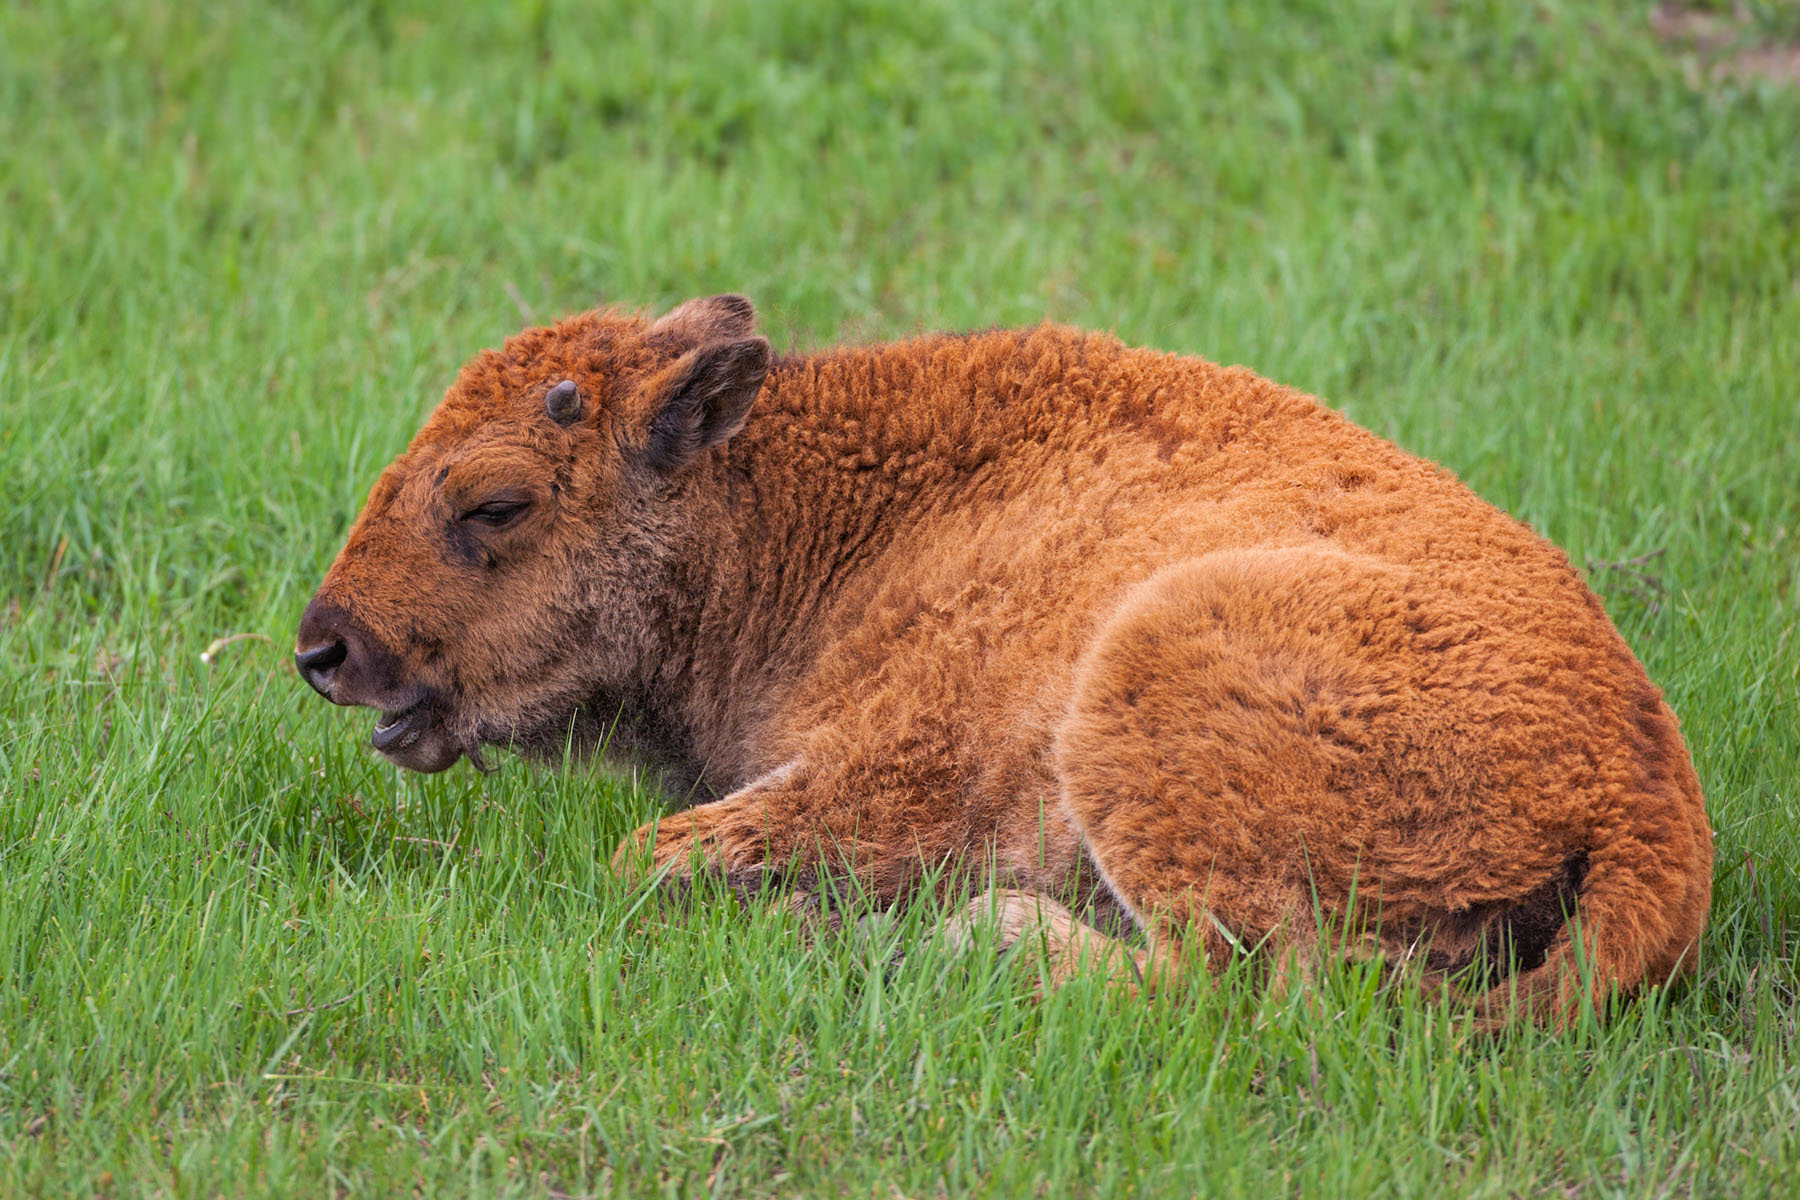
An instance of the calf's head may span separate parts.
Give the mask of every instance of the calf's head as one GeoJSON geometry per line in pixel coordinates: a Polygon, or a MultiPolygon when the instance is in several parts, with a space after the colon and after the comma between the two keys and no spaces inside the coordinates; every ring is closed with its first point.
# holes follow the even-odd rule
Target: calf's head
{"type": "Polygon", "coordinates": [[[611,313],[590,313],[520,334],[469,362],[409,448],[382,473],[299,627],[295,661],[301,676],[330,701],[380,710],[371,741],[389,759],[417,771],[440,771],[489,743],[553,753],[585,703],[633,687],[679,606],[681,559],[695,537],[693,464],[741,429],[770,364],[769,343],[754,333],[754,308],[740,296],[689,301],[657,321],[611,313]]]}

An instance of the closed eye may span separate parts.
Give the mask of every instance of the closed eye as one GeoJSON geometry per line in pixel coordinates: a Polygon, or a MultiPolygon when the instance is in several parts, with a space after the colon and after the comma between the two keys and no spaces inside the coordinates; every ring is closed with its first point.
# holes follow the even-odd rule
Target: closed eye
{"type": "Polygon", "coordinates": [[[515,522],[529,509],[531,501],[523,499],[495,499],[483,503],[462,514],[461,520],[475,522],[495,528],[502,528],[515,522]]]}

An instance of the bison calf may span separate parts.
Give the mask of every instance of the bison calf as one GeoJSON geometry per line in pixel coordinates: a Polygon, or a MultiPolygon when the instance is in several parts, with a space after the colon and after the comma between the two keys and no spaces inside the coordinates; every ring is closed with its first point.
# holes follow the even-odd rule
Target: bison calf
{"type": "Polygon", "coordinates": [[[658,320],[598,311],[525,332],[469,362],[410,448],[383,473],[298,630],[297,667],[332,702],[380,709],[373,744],[399,765],[434,772],[494,744],[545,757],[601,745],[659,763],[690,806],[637,836],[656,865],[828,867],[893,901],[945,863],[991,863],[1008,888],[998,902],[1009,931],[1042,920],[1053,979],[1097,946],[1153,984],[1175,968],[1184,938],[1217,961],[1248,945],[1316,946],[1321,916],[1351,923],[1360,944],[1393,959],[1417,952],[1438,973],[1484,963],[1492,1013],[1566,1020],[1585,996],[1632,989],[1691,967],[1711,891],[1711,836],[1698,783],[1669,708],[1562,553],[1455,481],[1306,397],[1241,369],[1123,346],[1112,337],[1047,326],[774,358],[746,299],[727,295],[686,303],[658,320]],[[1117,905],[1144,931],[1147,950],[1103,939],[1048,898],[1117,905]]]}

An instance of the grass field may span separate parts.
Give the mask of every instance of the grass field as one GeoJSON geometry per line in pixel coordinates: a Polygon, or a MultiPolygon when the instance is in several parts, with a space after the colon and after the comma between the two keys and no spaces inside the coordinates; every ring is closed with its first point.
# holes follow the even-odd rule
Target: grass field
{"type": "MultiPolygon", "coordinates": [[[[1707,54],[1658,40],[1643,3],[1115,3],[955,1],[580,6],[18,2],[0,16],[0,1194],[1041,1195],[1792,1195],[1800,1163],[1800,88],[1711,69],[1707,54]],[[1358,967],[1327,974],[1316,1004],[1268,996],[1236,973],[1145,1004],[1080,980],[1041,1004],[1016,966],[927,947],[917,911],[882,936],[805,942],[792,919],[718,898],[682,911],[628,891],[605,868],[615,840],[657,809],[654,795],[590,765],[409,778],[367,751],[367,716],[329,709],[290,668],[294,624],[365,493],[467,356],[526,322],[609,302],[655,306],[722,289],[752,294],[779,346],[1052,318],[1263,370],[1445,465],[1571,551],[1683,719],[1718,831],[1717,899],[1697,978],[1595,1027],[1470,1045],[1446,1012],[1358,967]]],[[[1792,39],[1800,21],[1755,7],[1745,39],[1792,39]]]]}

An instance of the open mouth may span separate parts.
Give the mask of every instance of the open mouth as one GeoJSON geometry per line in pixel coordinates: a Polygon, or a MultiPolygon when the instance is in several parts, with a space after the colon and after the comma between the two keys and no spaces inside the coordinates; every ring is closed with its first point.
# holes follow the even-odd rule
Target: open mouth
{"type": "Polygon", "coordinates": [[[443,771],[465,754],[464,746],[452,735],[444,722],[442,710],[428,696],[403,709],[382,712],[373,729],[370,740],[376,750],[398,765],[411,770],[428,773],[443,771]]]}
{"type": "Polygon", "coordinates": [[[403,710],[383,713],[374,726],[371,737],[371,744],[379,751],[390,754],[400,751],[417,742],[430,726],[430,716],[425,704],[421,701],[403,710]]]}

